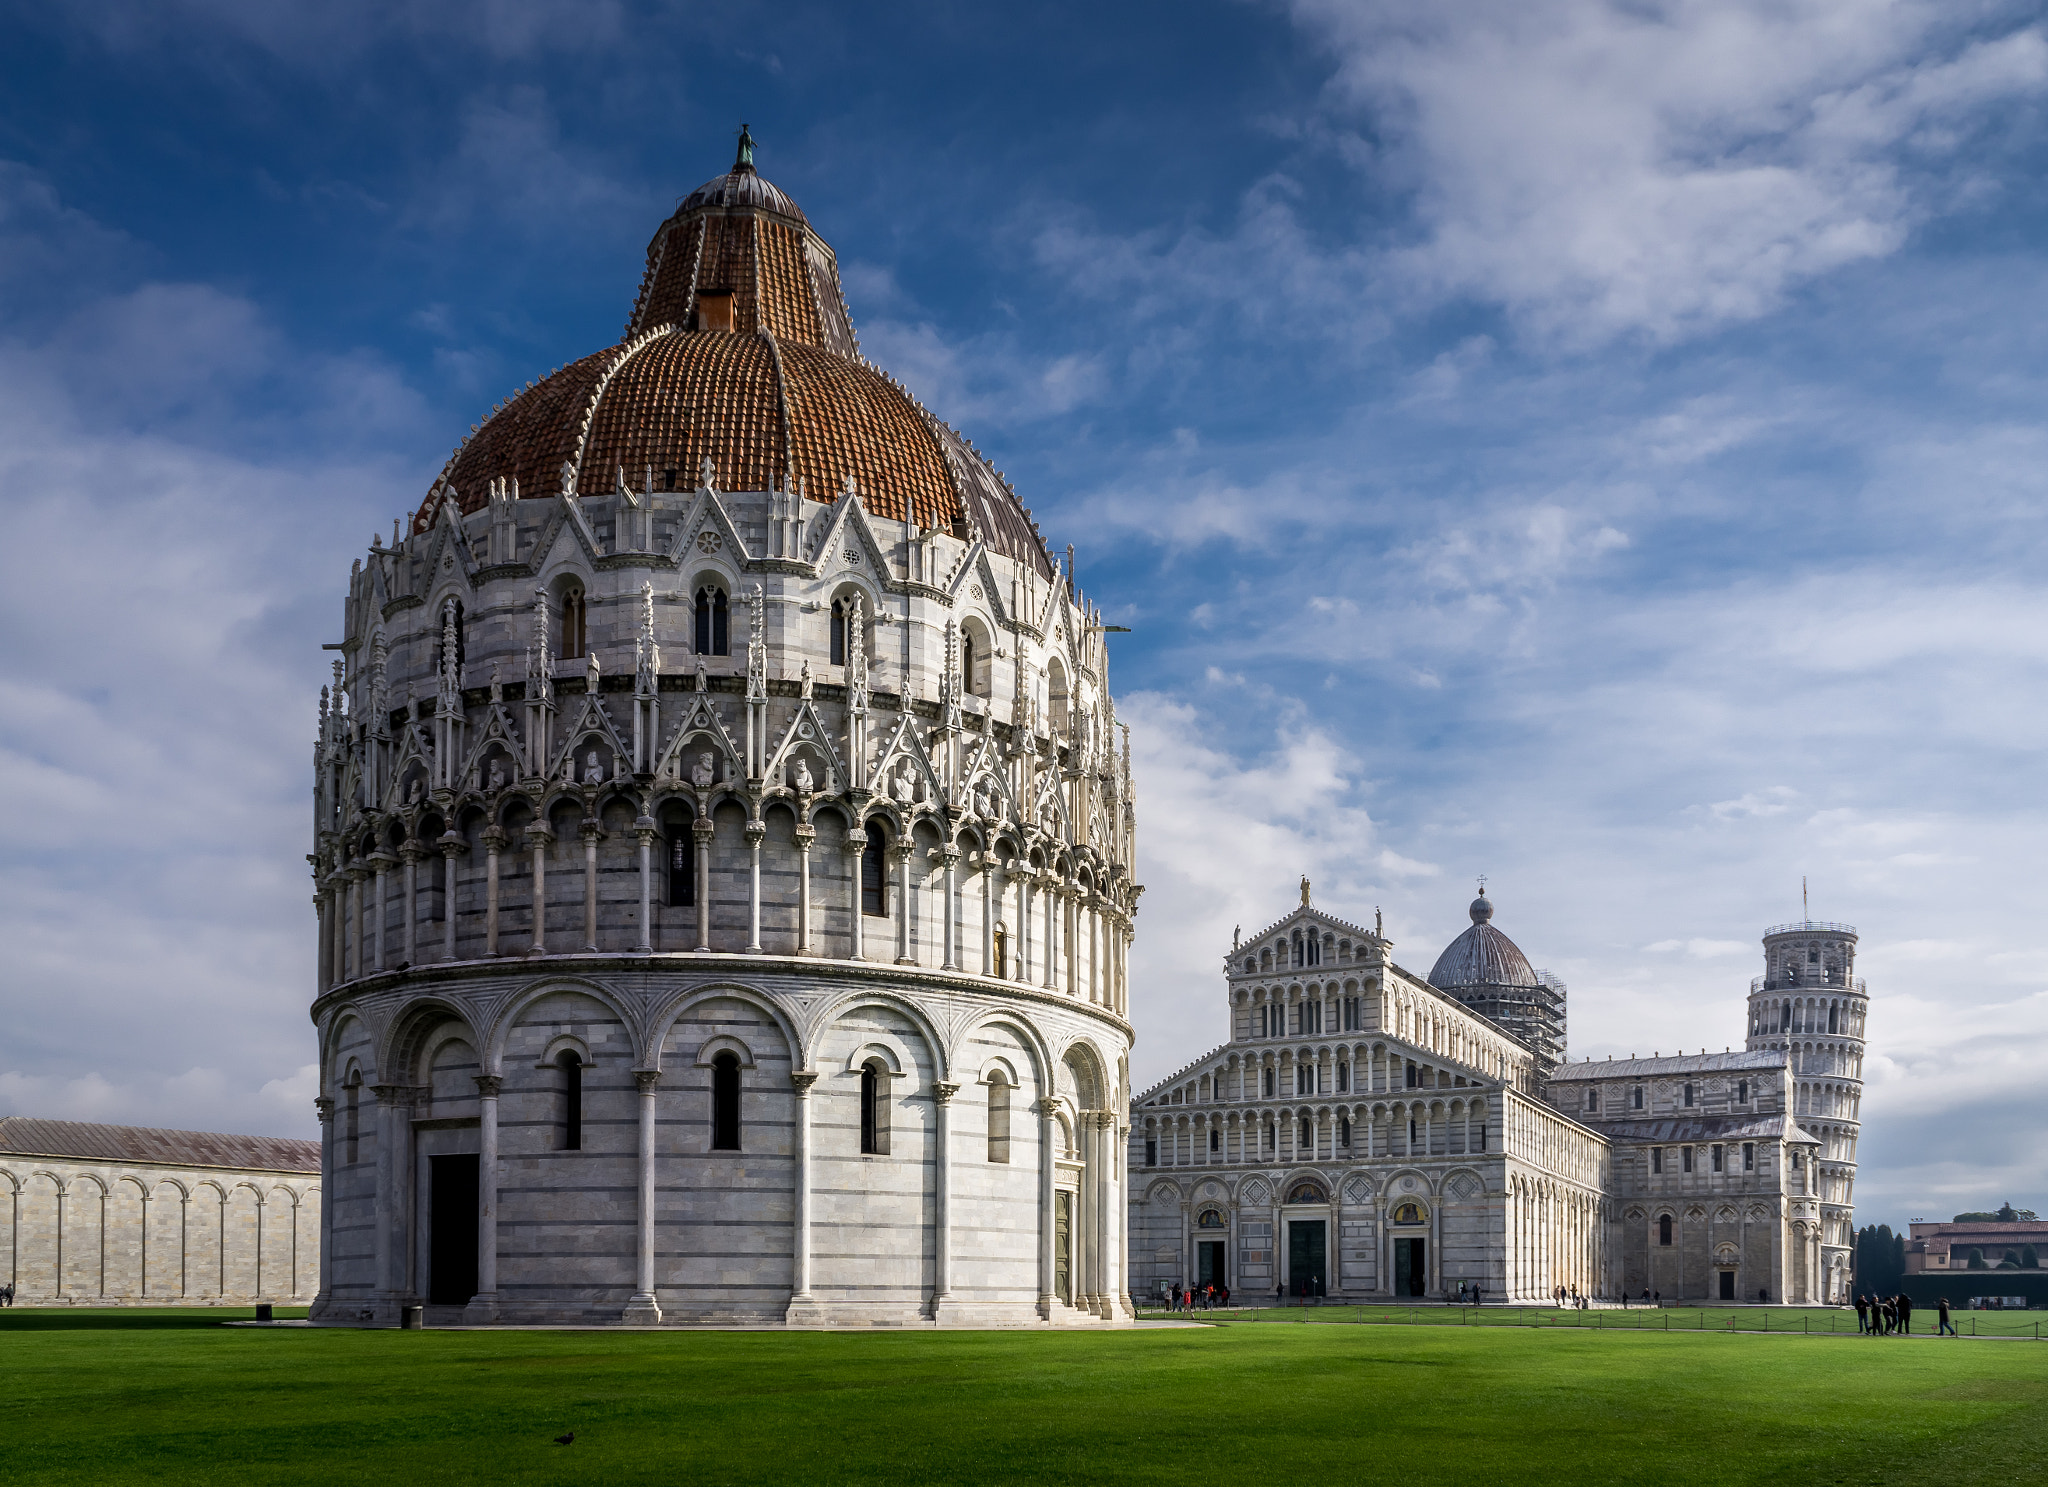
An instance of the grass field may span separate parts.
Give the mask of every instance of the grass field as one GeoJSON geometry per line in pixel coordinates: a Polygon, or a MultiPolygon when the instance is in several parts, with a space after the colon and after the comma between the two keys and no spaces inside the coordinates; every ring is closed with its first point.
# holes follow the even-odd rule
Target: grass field
{"type": "MultiPolygon", "coordinates": [[[[1193,1314],[1193,1320],[1264,1322],[1316,1325],[1410,1325],[1574,1328],[1587,1330],[1724,1331],[1811,1335],[1857,1334],[1855,1313],[1839,1308],[1723,1307],[1606,1308],[1580,1311],[1534,1306],[1491,1305],[1481,1308],[1430,1306],[1412,1307],[1376,1303],[1358,1307],[1340,1304],[1239,1309],[1193,1314]]],[[[2041,1311],[1957,1311],[1952,1319],[1959,1336],[2041,1338],[2048,1334],[2041,1311]]],[[[1937,1313],[1932,1308],[1912,1314],[1912,1335],[1936,1333],[1937,1313]]],[[[1150,1306],[1141,1310],[1140,1319],[1187,1319],[1150,1306]]]]}
{"type": "Polygon", "coordinates": [[[2005,1484],[2048,1481],[2048,1345],[2016,1340],[1885,1339],[1663,1330],[1256,1321],[1110,1334],[422,1332],[222,1328],[223,1311],[15,1311],[0,1312],[0,1477],[8,1483],[518,1483],[1179,1483],[1242,1479],[1617,1483],[2005,1484]]]}

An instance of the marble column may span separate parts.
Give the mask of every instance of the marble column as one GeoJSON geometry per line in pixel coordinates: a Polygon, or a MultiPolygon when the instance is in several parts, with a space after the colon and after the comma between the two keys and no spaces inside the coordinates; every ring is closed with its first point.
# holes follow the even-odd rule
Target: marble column
{"type": "Polygon", "coordinates": [[[950,1206],[952,1153],[950,1112],[952,1099],[961,1086],[956,1082],[936,1081],[932,1086],[935,1114],[935,1172],[934,1179],[935,1229],[935,1268],[931,1316],[935,1322],[948,1320],[948,1313],[958,1309],[951,1293],[953,1243],[950,1206]]]}
{"type": "Polygon", "coordinates": [[[1055,1285],[1056,1261],[1055,1251],[1056,1167],[1057,1158],[1055,1117],[1058,1107],[1053,1100],[1047,1098],[1038,1100],[1033,1107],[1039,1118],[1040,1186],[1040,1280],[1038,1310],[1041,1317],[1050,1320],[1056,1298],[1055,1285]]]}
{"type": "Polygon", "coordinates": [[[501,1076],[473,1075],[479,1094],[479,1147],[477,1292],[465,1308],[465,1323],[489,1323],[497,1321],[498,1115],[498,1102],[503,1080],[501,1076]]]}
{"type": "Polygon", "coordinates": [[[916,961],[911,952],[911,862],[916,848],[909,837],[903,841],[890,849],[896,863],[898,884],[896,916],[896,952],[895,963],[899,965],[915,965],[916,961]]]}
{"type": "Polygon", "coordinates": [[[486,956],[495,957],[499,952],[500,882],[500,855],[508,841],[507,833],[494,824],[484,832],[486,851],[486,956]]]}
{"type": "Polygon", "coordinates": [[[369,968],[373,971],[382,971],[386,965],[385,941],[386,925],[386,884],[389,869],[396,861],[388,852],[380,849],[370,860],[374,868],[372,924],[372,954],[369,968]]]}
{"type": "Polygon", "coordinates": [[[467,844],[451,829],[439,840],[442,860],[443,908],[443,960],[453,962],[457,957],[458,881],[458,859],[467,852],[467,844]]]}
{"type": "Polygon", "coordinates": [[[402,942],[404,963],[409,966],[417,962],[418,864],[424,849],[417,841],[409,838],[400,848],[403,867],[404,897],[402,942]]]}
{"type": "Polygon", "coordinates": [[[545,877],[547,848],[556,839],[551,829],[537,823],[525,829],[532,853],[532,938],[531,951],[535,954],[544,954],[546,949],[546,896],[545,877]]]}
{"type": "Polygon", "coordinates": [[[812,1160],[811,1091],[818,1077],[817,1071],[797,1070],[790,1074],[795,1101],[793,1141],[794,1171],[794,1200],[792,1220],[792,1295],[784,1318],[787,1325],[814,1325],[825,1320],[812,1291],[811,1274],[812,1160]]]}
{"type": "Polygon", "coordinates": [[[763,954],[761,935],[761,871],[762,849],[765,836],[765,824],[758,820],[751,820],[744,827],[744,836],[749,852],[749,900],[750,910],[748,939],[745,949],[748,954],[763,954]]]}
{"type": "Polygon", "coordinates": [[[376,1136],[374,1217],[373,1224],[376,1282],[373,1304],[377,1322],[395,1326],[399,1320],[397,1310],[404,1293],[403,1248],[408,1239],[403,1222],[404,1207],[398,1147],[403,1130],[409,1144],[408,1118],[411,1092],[408,1087],[380,1083],[369,1087],[377,1102],[378,1123],[376,1136]]]}
{"type": "Polygon", "coordinates": [[[815,841],[816,832],[813,826],[806,824],[797,827],[794,834],[799,864],[799,887],[797,952],[801,957],[816,954],[813,940],[811,882],[811,851],[815,841]]]}
{"type": "Polygon", "coordinates": [[[956,869],[961,855],[957,849],[943,848],[933,854],[942,867],[943,956],[942,968],[946,970],[959,970],[957,922],[958,910],[956,869]]]}
{"type": "Polygon", "coordinates": [[[598,843],[604,836],[599,821],[586,817],[580,826],[579,832],[584,844],[584,897],[585,919],[584,950],[594,952],[599,948],[598,900],[598,843]]]}
{"type": "MultiPolygon", "coordinates": [[[[323,1204],[332,1202],[335,1191],[334,1114],[335,1102],[331,1097],[321,1096],[314,1101],[321,1128],[321,1196],[323,1204]]],[[[325,1315],[330,1301],[329,1290],[332,1272],[331,1224],[324,1222],[320,1225],[319,1246],[320,1279],[308,1315],[316,1321],[325,1315]]],[[[147,1220],[145,1215],[144,1235],[147,1236],[147,1220]]],[[[146,1256],[144,1272],[146,1282],[146,1256]]]]}
{"type": "Polygon", "coordinates": [[[636,1070],[634,1075],[639,1097],[639,1125],[636,1289],[620,1316],[623,1322],[635,1324],[657,1324],[663,1319],[655,1294],[656,1194],[656,1094],[661,1078],[660,1070],[636,1070]]]}
{"type": "Polygon", "coordinates": [[[848,959],[860,960],[864,953],[862,890],[861,884],[866,836],[864,832],[854,831],[849,833],[842,847],[842,856],[847,865],[849,889],[849,934],[848,959]]]}
{"type": "Polygon", "coordinates": [[[696,951],[709,951],[711,947],[711,901],[710,858],[714,827],[708,813],[700,812],[693,824],[693,834],[696,850],[696,874],[697,938],[696,951]]]}
{"type": "Polygon", "coordinates": [[[655,822],[643,812],[634,824],[634,832],[638,843],[639,891],[639,919],[636,949],[645,953],[653,950],[651,910],[652,853],[654,844],[659,838],[659,831],[655,822]]]}

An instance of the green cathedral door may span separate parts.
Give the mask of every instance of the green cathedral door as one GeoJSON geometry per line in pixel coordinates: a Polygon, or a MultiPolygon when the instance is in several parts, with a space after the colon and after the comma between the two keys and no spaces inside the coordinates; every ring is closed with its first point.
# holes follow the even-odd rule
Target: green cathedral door
{"type": "Polygon", "coordinates": [[[1225,1254],[1225,1244],[1221,1241],[1203,1241],[1198,1243],[1198,1271],[1197,1286],[1227,1286],[1225,1254]]]}
{"type": "Polygon", "coordinates": [[[1065,1303],[1072,1305],[1071,1268],[1072,1193],[1058,1190],[1055,1194],[1054,1229],[1054,1292],[1065,1303]]]}
{"type": "Polygon", "coordinates": [[[1417,1297],[1425,1295],[1427,1278],[1426,1255],[1426,1240],[1421,1238],[1398,1238],[1394,1241],[1395,1259],[1395,1295],[1417,1297]]]}
{"type": "Polygon", "coordinates": [[[1326,1257],[1326,1224],[1320,1220],[1310,1221],[1293,1221],[1289,1223],[1289,1250],[1288,1293],[1295,1296],[1324,1294],[1327,1288],[1328,1273],[1326,1257]]]}

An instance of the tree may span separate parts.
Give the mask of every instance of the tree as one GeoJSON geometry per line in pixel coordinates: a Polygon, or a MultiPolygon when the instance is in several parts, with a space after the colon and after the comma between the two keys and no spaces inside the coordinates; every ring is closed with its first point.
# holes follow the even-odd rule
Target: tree
{"type": "Polygon", "coordinates": [[[2032,1269],[2039,1269],[2039,1263],[2035,1246],[2029,1245],[2022,1248],[2020,1256],[2020,1261],[2023,1268],[2032,1269]]]}
{"type": "Polygon", "coordinates": [[[1904,1273],[1904,1236],[1894,1234],[1886,1224],[1863,1228],[1856,1236],[1855,1255],[1855,1286],[1861,1292],[1879,1295],[1895,1294],[1900,1288],[1904,1273]]]}
{"type": "Polygon", "coordinates": [[[1998,1268],[2019,1268],[2019,1258],[2016,1251],[2010,1248],[2005,1251],[1998,1268]]]}
{"type": "Polygon", "coordinates": [[[1967,1268],[1974,1271],[1988,1269],[1982,1248],[1973,1248],[1968,1251],[1967,1268]]]}
{"type": "Polygon", "coordinates": [[[1968,1223],[1995,1222],[1999,1221],[1999,1215],[1993,1212],[1985,1211],[1973,1211],[1956,1214],[1951,1221],[1957,1223],[1968,1223]]]}

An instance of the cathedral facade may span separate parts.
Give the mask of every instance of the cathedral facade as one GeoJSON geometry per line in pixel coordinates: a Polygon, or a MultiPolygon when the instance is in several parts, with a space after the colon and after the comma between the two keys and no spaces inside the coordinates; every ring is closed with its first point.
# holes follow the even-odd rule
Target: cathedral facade
{"type": "Polygon", "coordinates": [[[1232,949],[1224,965],[1229,1041],[1133,1100],[1129,1228],[1132,1292],[1217,1283],[1245,1296],[1543,1301],[1562,1288],[1585,1296],[1806,1303],[1846,1300],[1866,992],[1853,973],[1854,931],[1839,925],[1780,925],[1765,935],[1767,972],[1751,986],[1745,1051],[1566,1062],[1563,983],[1536,969],[1498,927],[1484,892],[1470,907],[1472,926],[1447,947],[1425,979],[1395,964],[1387,938],[1313,906],[1305,880],[1296,911],[1232,949]]]}
{"type": "Polygon", "coordinates": [[[409,1303],[475,1322],[1106,1325],[1127,1319],[1122,1155],[1128,1126],[1128,954],[1137,895],[1129,750],[1110,697],[1103,624],[1003,477],[859,352],[831,250],[791,199],[759,176],[744,138],[741,158],[659,226],[621,342],[514,390],[460,445],[414,515],[353,564],[313,761],[323,1188],[320,1322],[390,1326],[409,1303]]]}

